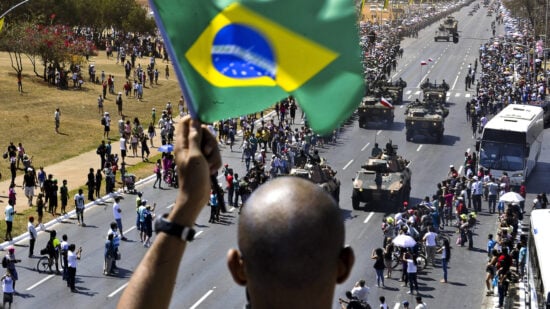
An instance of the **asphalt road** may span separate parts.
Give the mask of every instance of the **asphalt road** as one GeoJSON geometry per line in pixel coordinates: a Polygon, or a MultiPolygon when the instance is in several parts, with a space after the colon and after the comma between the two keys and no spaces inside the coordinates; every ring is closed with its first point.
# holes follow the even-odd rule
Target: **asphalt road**
{"type": "MultiPolygon", "coordinates": [[[[337,299],[359,279],[365,279],[371,288],[370,303],[376,305],[378,296],[384,295],[393,309],[404,300],[414,300],[395,279],[386,280],[387,289],[375,288],[375,275],[370,258],[371,250],[381,245],[382,239],[380,228],[381,219],[387,214],[352,210],[351,203],[351,181],[355,172],[367,158],[375,141],[383,145],[390,139],[399,146],[398,154],[411,161],[410,167],[413,174],[411,198],[416,201],[435,192],[435,183],[446,177],[449,164],[462,167],[464,151],[475,147],[470,128],[465,119],[464,104],[474,93],[464,91],[464,79],[468,63],[473,63],[478,54],[479,44],[490,37],[490,17],[485,17],[486,9],[482,8],[473,16],[467,16],[469,6],[454,14],[459,21],[460,40],[458,44],[433,41],[434,25],[420,32],[418,39],[405,39],[402,44],[405,51],[393,79],[401,77],[410,85],[405,90],[404,101],[412,101],[419,96],[419,84],[426,79],[439,82],[445,79],[451,88],[448,94],[451,114],[446,118],[444,139],[440,145],[423,138],[406,143],[404,128],[404,106],[397,106],[395,121],[391,127],[360,129],[356,120],[342,128],[338,143],[321,148],[321,153],[336,170],[342,183],[340,204],[346,225],[347,241],[356,251],[356,263],[349,279],[336,289],[333,309],[338,307],[337,299]],[[421,68],[420,61],[434,60],[421,68]]],[[[86,227],[78,227],[71,218],[55,226],[59,236],[67,234],[70,241],[83,248],[82,259],[79,263],[77,273],[77,287],[80,293],[72,294],[58,275],[40,274],[35,270],[37,259],[28,259],[28,240],[17,244],[16,255],[23,260],[18,266],[20,280],[16,283],[19,295],[15,297],[14,308],[64,307],[93,308],[114,308],[130,276],[147,249],[142,246],[134,226],[135,218],[135,195],[126,195],[122,203],[124,232],[130,240],[121,244],[122,260],[117,263],[121,270],[118,277],[106,277],[102,275],[103,259],[103,247],[109,224],[112,220],[112,200],[88,209],[85,214],[86,227]]],[[[209,209],[205,208],[196,222],[197,238],[188,247],[180,268],[171,308],[242,308],[245,303],[245,289],[233,283],[226,266],[225,257],[228,249],[236,246],[236,225],[239,215],[234,211],[224,214],[220,224],[208,224],[209,209]]],[[[453,245],[448,284],[440,284],[442,270],[430,267],[419,275],[420,292],[430,308],[477,308],[484,301],[484,284],[485,241],[487,233],[494,231],[495,217],[483,213],[478,217],[480,222],[474,242],[476,250],[470,251],[453,245]]],[[[174,189],[154,190],[150,180],[137,188],[144,192],[144,198],[157,204],[156,215],[169,211],[176,193],[174,189]]],[[[550,168],[550,156],[546,142],[537,168],[528,183],[529,194],[544,190],[540,180],[550,168]]],[[[241,153],[223,148],[223,160],[242,175],[245,167],[240,161],[241,153]]],[[[40,233],[35,254],[45,245],[48,234],[40,233]]]]}

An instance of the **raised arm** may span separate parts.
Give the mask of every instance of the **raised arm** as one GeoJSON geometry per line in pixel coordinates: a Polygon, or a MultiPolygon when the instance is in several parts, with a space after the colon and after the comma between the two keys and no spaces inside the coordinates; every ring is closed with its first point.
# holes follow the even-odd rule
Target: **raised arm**
{"type": "MultiPolygon", "coordinates": [[[[167,218],[168,221],[188,227],[193,227],[196,219],[207,202],[210,190],[210,175],[221,167],[221,159],[215,138],[211,135],[206,126],[200,126],[198,121],[186,116],[177,128],[175,151],[180,187],[176,200],[175,205],[167,218]]],[[[177,275],[180,262],[187,244],[179,238],[160,232],[153,244],[144,257],[133,275],[118,304],[118,308],[122,309],[131,308],[168,308],[169,306],[177,275]]]]}

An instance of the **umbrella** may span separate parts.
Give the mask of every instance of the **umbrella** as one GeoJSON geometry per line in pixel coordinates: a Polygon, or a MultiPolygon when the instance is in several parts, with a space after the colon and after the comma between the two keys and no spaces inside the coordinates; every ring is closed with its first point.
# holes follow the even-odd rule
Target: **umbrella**
{"type": "Polygon", "coordinates": [[[402,235],[399,235],[392,240],[393,244],[396,246],[404,248],[408,248],[412,247],[416,245],[416,241],[410,236],[404,234],[400,234],[402,235]]]}
{"type": "Polygon", "coordinates": [[[171,144],[167,144],[160,146],[158,149],[159,152],[166,152],[164,153],[172,152],[174,148],[175,147],[171,144]]]}
{"type": "Polygon", "coordinates": [[[518,203],[525,200],[524,199],[520,194],[512,191],[504,194],[500,197],[499,202],[512,203],[518,203]]]}

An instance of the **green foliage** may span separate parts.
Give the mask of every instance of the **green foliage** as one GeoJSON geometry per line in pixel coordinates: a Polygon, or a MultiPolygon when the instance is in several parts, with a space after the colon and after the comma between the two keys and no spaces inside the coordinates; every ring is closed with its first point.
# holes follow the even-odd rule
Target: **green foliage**
{"type": "MultiPolygon", "coordinates": [[[[104,29],[113,27],[116,30],[120,30],[134,32],[145,32],[152,33],[155,29],[155,25],[153,20],[147,17],[148,12],[133,0],[31,0],[31,2],[23,5],[14,10],[7,16],[6,23],[14,23],[26,21],[31,21],[37,24],[51,25],[54,24],[62,24],[72,26],[90,27],[94,29],[104,29]]],[[[22,1],[20,0],[2,0],[0,3],[0,12],[3,12],[22,1]]]]}

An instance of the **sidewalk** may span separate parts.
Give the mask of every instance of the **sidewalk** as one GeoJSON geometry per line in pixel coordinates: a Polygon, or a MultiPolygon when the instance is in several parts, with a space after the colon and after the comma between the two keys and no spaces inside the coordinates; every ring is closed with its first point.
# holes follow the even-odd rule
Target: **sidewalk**
{"type": "MultiPolygon", "coordinates": [[[[68,182],[67,187],[71,190],[85,185],[87,181],[87,176],[90,168],[98,169],[100,165],[100,159],[95,149],[88,152],[83,153],[75,157],[44,167],[45,174],[52,174],[54,179],[58,179],[58,185],[61,186],[62,180],[66,179],[68,182]]],[[[27,198],[24,193],[24,188],[22,187],[24,172],[23,170],[18,170],[15,182],[16,186],[16,203],[15,210],[21,212],[29,209],[27,198]]],[[[9,186],[11,182],[11,175],[5,175],[0,183],[0,202],[2,206],[6,206],[7,204],[9,186]]],[[[141,156],[141,149],[138,149],[138,157],[131,157],[132,150],[128,150],[128,155],[125,160],[128,166],[132,166],[142,161],[141,156]]],[[[157,128],[157,134],[152,141],[156,148],[149,147],[150,153],[150,158],[159,153],[156,147],[161,146],[160,135],[160,130],[157,128]]],[[[120,142],[117,140],[111,140],[112,152],[120,154],[120,142]]],[[[33,203],[35,206],[37,197],[40,188],[35,188],[33,203]]],[[[5,216],[3,207],[0,211],[0,219],[4,220],[5,216]]],[[[103,179],[102,188],[103,193],[105,189],[105,182],[103,179]]],[[[97,145],[101,144],[101,139],[98,138],[97,145]]],[[[40,166],[34,166],[37,171],[40,166]]],[[[83,193],[87,196],[87,190],[83,193]]],[[[69,197],[69,202],[72,198],[73,197],[69,197]]],[[[151,174],[153,169],[151,167],[151,174]]]]}

